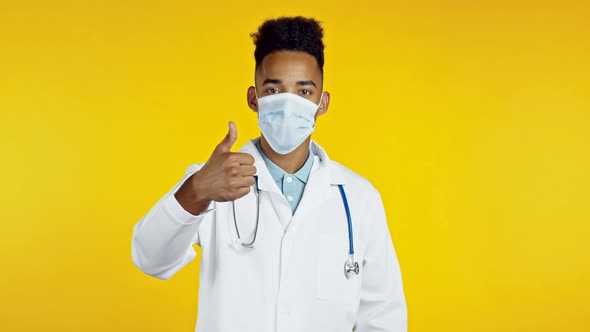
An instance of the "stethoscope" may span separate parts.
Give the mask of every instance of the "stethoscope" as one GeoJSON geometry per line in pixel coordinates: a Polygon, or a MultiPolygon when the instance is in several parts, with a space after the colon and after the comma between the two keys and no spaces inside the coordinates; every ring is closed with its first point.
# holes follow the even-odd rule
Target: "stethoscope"
{"type": "MultiPolygon", "coordinates": [[[[348,224],[349,246],[349,255],[347,260],[345,261],[344,270],[346,278],[351,278],[353,274],[359,275],[359,264],[354,259],[353,233],[352,226],[352,220],[346,195],[342,184],[338,184],[345,210],[348,224]]],[[[259,221],[260,205],[260,197],[259,199],[260,190],[258,186],[258,176],[254,175],[256,186],[255,194],[257,202],[257,208],[256,221],[253,239],[248,243],[244,243],[241,239],[236,219],[236,213],[234,201],[232,201],[233,217],[237,236],[243,247],[248,248],[252,248],[256,238],[259,221]]]]}

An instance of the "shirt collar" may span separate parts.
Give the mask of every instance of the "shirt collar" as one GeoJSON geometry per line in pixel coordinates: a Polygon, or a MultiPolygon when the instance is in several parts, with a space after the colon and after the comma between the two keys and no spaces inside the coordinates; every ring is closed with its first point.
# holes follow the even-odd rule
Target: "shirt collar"
{"type": "MultiPolygon", "coordinates": [[[[269,158],[264,153],[260,145],[260,139],[255,140],[255,144],[259,151],[266,165],[269,172],[275,181],[276,182],[282,180],[285,174],[289,174],[282,169],[277,165],[269,158]]],[[[310,147],[308,156],[303,166],[298,170],[292,174],[294,176],[304,183],[307,183],[314,159],[314,153],[310,147]]]]}
{"type": "MultiPolygon", "coordinates": [[[[310,148],[319,162],[314,162],[310,173],[321,172],[327,175],[326,182],[332,184],[346,184],[345,174],[341,171],[336,162],[332,161],[328,156],[324,149],[311,138],[310,148]]],[[[275,191],[280,194],[274,181],[268,170],[261,154],[254,143],[261,138],[259,137],[247,141],[240,149],[239,152],[251,154],[255,159],[256,174],[258,178],[259,189],[267,191],[275,191]]]]}

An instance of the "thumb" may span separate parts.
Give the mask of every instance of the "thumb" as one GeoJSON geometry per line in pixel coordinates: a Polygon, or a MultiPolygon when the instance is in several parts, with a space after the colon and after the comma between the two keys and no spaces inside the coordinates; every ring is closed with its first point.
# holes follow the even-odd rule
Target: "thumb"
{"type": "Polygon", "coordinates": [[[228,126],[229,127],[227,135],[224,138],[217,146],[217,150],[224,152],[230,152],[232,147],[236,141],[237,139],[237,128],[234,122],[233,121],[229,121],[228,126]]]}

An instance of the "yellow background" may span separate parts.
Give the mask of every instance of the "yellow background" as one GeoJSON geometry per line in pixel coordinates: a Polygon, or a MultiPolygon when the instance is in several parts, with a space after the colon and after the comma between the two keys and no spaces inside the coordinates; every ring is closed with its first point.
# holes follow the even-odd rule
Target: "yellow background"
{"type": "Polygon", "coordinates": [[[590,220],[590,4],[585,1],[432,1],[327,2],[187,1],[3,1],[0,6],[0,84],[1,212],[0,331],[193,331],[196,317],[200,250],[197,259],[166,282],[144,275],[131,262],[131,234],[133,225],[181,178],[188,164],[204,161],[226,132],[228,119],[238,125],[237,148],[258,134],[255,114],[246,107],[245,94],[253,79],[253,46],[250,35],[264,19],[285,14],[314,16],[323,22],[326,46],[325,87],[333,95],[329,113],[319,118],[314,138],[327,150],[329,156],[369,179],[382,193],[404,280],[411,331],[588,331],[590,325],[589,284],[590,220]]]}

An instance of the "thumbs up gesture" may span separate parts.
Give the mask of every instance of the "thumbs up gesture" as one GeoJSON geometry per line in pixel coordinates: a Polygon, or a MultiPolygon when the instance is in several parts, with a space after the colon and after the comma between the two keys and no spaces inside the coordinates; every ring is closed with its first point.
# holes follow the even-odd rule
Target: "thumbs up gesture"
{"type": "Polygon", "coordinates": [[[255,184],[255,180],[253,176],[256,172],[254,164],[255,159],[252,155],[245,153],[231,152],[232,147],[237,139],[237,129],[234,122],[230,121],[228,125],[228,133],[220,143],[216,146],[208,160],[202,168],[190,177],[176,193],[176,198],[183,208],[194,215],[201,213],[207,206],[210,201],[217,201],[221,202],[235,200],[249,193],[251,185],[255,184]]]}

